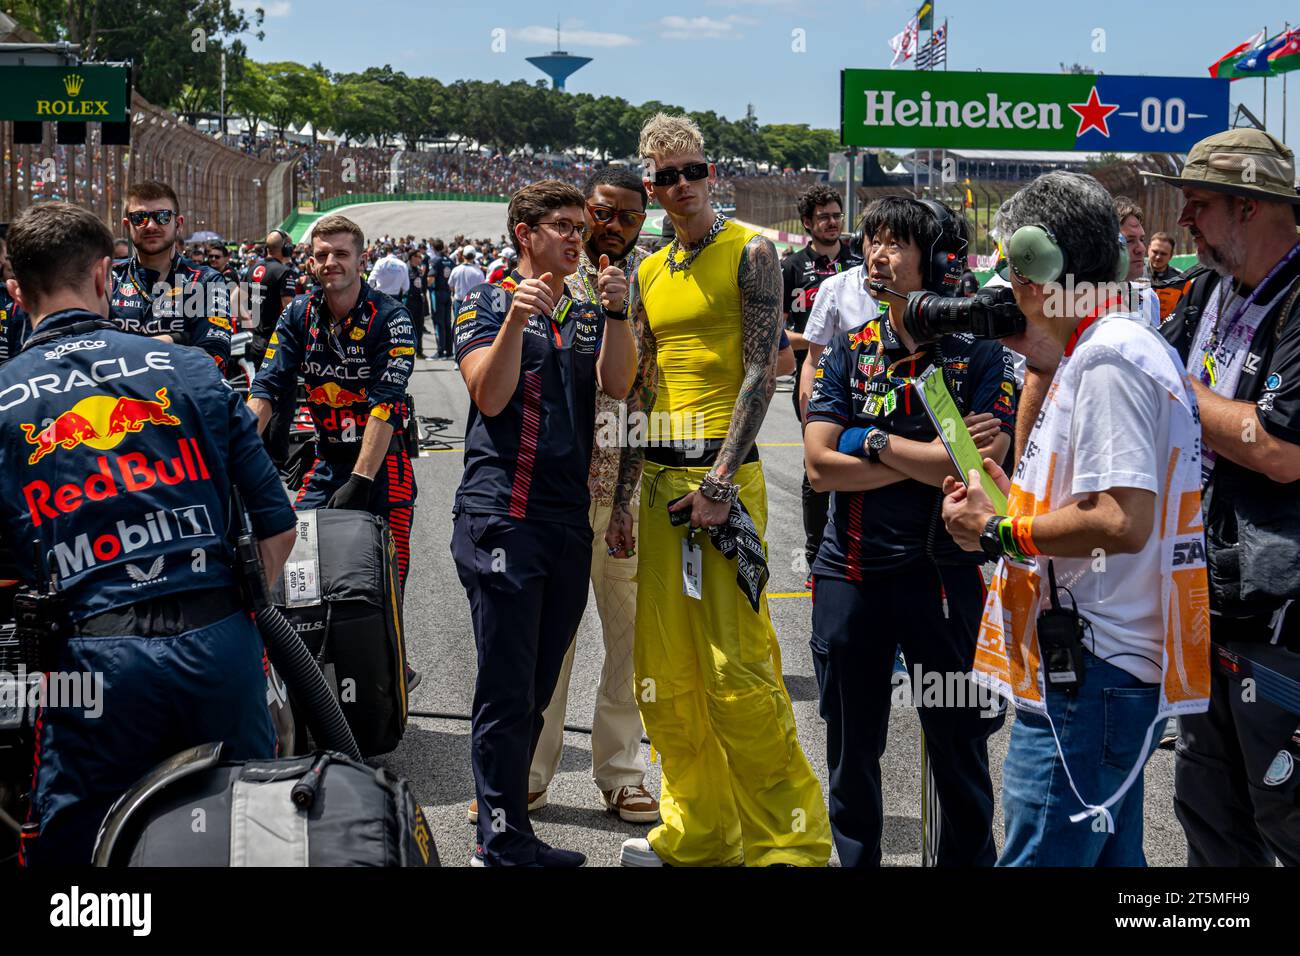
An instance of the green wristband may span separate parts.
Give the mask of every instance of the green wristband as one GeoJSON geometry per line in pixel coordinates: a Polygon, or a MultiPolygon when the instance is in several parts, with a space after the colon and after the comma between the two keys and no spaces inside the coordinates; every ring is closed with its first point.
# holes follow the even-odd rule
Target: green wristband
{"type": "Polygon", "coordinates": [[[998,532],[1004,553],[1015,560],[1024,561],[1026,557],[1016,544],[1012,530],[1012,518],[1003,516],[998,525],[998,532]]]}

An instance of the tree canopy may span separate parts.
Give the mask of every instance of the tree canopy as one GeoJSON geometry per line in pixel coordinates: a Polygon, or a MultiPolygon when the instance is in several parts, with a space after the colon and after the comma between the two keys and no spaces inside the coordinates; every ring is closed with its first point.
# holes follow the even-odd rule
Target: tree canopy
{"type": "MultiPolygon", "coordinates": [[[[243,37],[262,38],[263,11],[227,0],[10,0],[12,15],[46,39],[80,43],[83,60],[133,60],[136,87],[149,101],[168,107],[190,123],[219,112],[222,57],[226,59],[226,113],[243,115],[255,132],[273,131],[279,135],[310,122],[316,132],[330,129],[352,141],[369,140],[412,148],[422,142],[436,142],[449,149],[468,139],[501,151],[562,152],[580,148],[607,159],[633,156],[642,122],[656,111],[684,112],[680,107],[655,101],[634,104],[621,97],[556,91],[545,82],[458,80],[447,84],[430,77],[410,76],[387,65],[355,73],[332,73],[319,64],[308,66],[292,62],[259,63],[249,58],[243,37]]],[[[752,105],[740,119],[729,119],[712,111],[690,112],[704,134],[710,158],[728,173],[759,162],[794,168],[825,166],[828,153],[839,148],[836,133],[799,124],[760,125],[752,105]]]]}

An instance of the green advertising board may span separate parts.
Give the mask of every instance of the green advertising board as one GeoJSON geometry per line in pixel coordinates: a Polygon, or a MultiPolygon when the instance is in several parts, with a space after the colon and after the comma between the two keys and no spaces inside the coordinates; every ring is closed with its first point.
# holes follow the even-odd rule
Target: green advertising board
{"type": "Polygon", "coordinates": [[[127,67],[118,65],[85,65],[72,67],[34,66],[0,66],[0,121],[121,122],[127,120],[127,67]]]}
{"type": "Polygon", "coordinates": [[[1210,78],[1071,74],[1028,74],[952,71],[880,70],[843,70],[842,75],[842,142],[846,145],[881,147],[1021,150],[1065,150],[1095,152],[1185,152],[1198,140],[1228,127],[1228,81],[1210,78]]]}

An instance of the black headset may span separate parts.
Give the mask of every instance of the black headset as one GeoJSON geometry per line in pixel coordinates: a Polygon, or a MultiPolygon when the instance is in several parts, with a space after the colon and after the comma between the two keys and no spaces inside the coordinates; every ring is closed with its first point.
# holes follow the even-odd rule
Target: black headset
{"type": "Polygon", "coordinates": [[[961,224],[943,204],[931,199],[921,199],[916,201],[935,217],[940,227],[939,234],[923,258],[923,288],[938,295],[951,297],[959,295],[960,279],[967,269],[966,252],[969,243],[963,234],[961,224]]]}
{"type": "Polygon", "coordinates": [[[282,255],[288,258],[292,258],[294,251],[294,245],[291,236],[278,228],[271,231],[281,237],[282,247],[282,255]]]}

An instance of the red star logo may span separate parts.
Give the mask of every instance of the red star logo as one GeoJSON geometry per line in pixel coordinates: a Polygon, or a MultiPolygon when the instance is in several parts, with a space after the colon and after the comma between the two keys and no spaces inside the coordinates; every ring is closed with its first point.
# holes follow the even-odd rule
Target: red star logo
{"type": "Polygon", "coordinates": [[[1100,102],[1095,85],[1092,87],[1087,103],[1066,105],[1080,116],[1080,124],[1075,138],[1082,136],[1087,130],[1095,128],[1108,138],[1109,134],[1107,122],[1107,117],[1119,108],[1118,104],[1104,104],[1100,102]]]}

